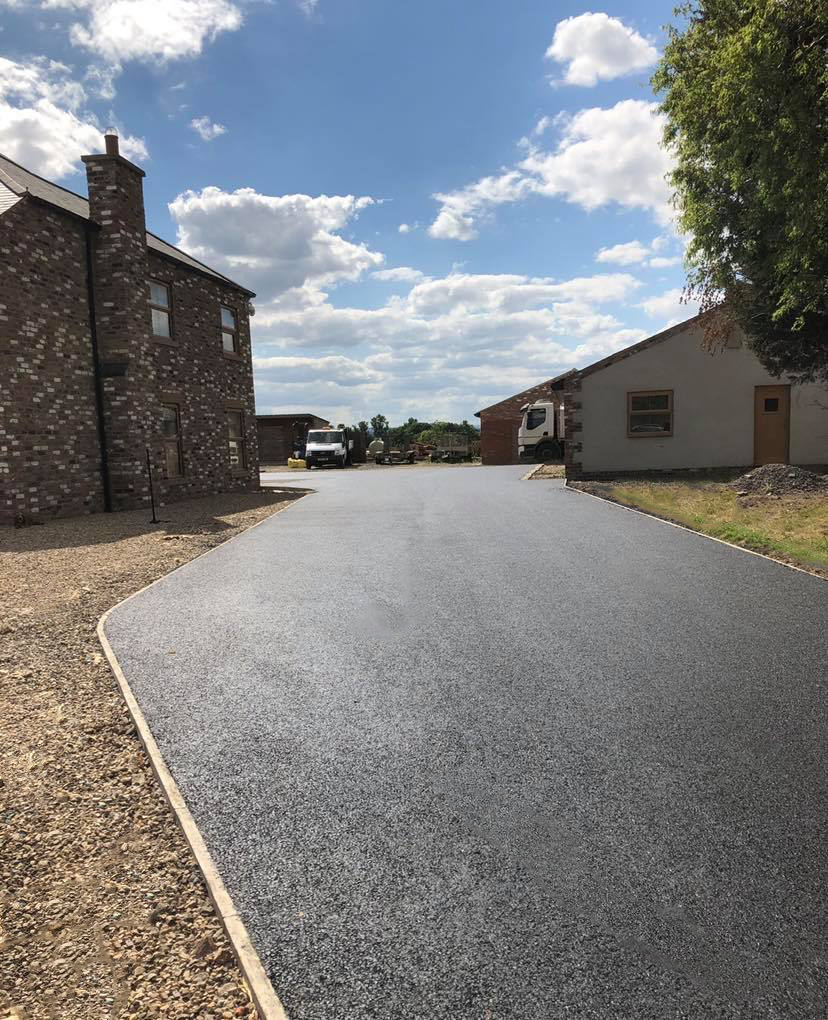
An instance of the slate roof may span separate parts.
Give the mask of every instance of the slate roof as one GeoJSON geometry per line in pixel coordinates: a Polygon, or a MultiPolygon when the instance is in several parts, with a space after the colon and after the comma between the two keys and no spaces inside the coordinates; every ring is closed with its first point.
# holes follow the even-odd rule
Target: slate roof
{"type": "MultiPolygon", "coordinates": [[[[88,199],[42,178],[0,154],[0,182],[19,196],[28,195],[82,219],[90,220],[88,199]]],[[[256,296],[250,291],[148,231],[146,237],[148,249],[172,259],[238,290],[251,297],[256,296]]]]}

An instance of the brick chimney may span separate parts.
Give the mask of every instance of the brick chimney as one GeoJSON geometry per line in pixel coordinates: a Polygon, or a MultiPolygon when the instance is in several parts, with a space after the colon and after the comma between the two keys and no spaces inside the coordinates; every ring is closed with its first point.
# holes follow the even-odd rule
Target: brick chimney
{"type": "Polygon", "coordinates": [[[148,269],[143,191],[144,171],[120,155],[118,136],[114,128],[108,128],[105,135],[105,154],[85,155],[82,160],[86,166],[90,219],[97,226],[94,265],[98,332],[100,345],[108,352],[129,353],[136,341],[147,336],[148,322],[146,306],[148,269]]]}
{"type": "Polygon", "coordinates": [[[152,430],[152,393],[156,374],[150,335],[148,278],[149,274],[143,194],[144,171],[120,155],[117,131],[109,127],[105,134],[105,153],[83,156],[87,177],[90,219],[92,226],[92,268],[95,314],[103,384],[108,453],[114,508],[132,504],[146,492],[144,449],[152,430]]]}

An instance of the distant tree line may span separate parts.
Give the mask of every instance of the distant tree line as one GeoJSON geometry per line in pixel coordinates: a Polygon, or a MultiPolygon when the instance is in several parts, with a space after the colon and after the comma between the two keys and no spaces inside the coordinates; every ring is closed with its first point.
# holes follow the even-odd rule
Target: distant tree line
{"type": "Polygon", "coordinates": [[[440,420],[428,422],[411,417],[402,425],[391,427],[385,415],[377,414],[369,421],[360,421],[357,426],[365,435],[367,443],[376,438],[387,440],[392,448],[405,448],[415,442],[431,445],[440,445],[443,436],[450,433],[459,434],[469,441],[479,440],[479,428],[465,420],[460,423],[440,420]]]}

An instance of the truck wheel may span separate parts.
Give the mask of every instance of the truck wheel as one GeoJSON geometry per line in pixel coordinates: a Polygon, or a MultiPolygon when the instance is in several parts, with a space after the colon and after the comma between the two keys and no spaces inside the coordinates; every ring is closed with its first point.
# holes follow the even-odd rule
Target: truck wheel
{"type": "Polygon", "coordinates": [[[557,451],[553,445],[549,443],[543,443],[538,445],[535,452],[535,459],[539,462],[545,462],[553,460],[556,458],[557,451]]]}

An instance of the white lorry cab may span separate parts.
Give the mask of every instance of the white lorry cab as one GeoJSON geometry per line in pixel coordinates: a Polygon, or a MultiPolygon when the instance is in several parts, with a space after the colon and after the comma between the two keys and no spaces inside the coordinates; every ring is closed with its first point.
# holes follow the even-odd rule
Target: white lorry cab
{"type": "Polygon", "coordinates": [[[522,407],[523,416],[518,432],[518,454],[521,459],[531,459],[541,462],[563,458],[564,449],[564,405],[551,402],[536,402],[522,407]]]}
{"type": "Polygon", "coordinates": [[[318,429],[312,429],[308,431],[304,459],[308,469],[329,465],[343,468],[351,464],[351,453],[353,449],[353,440],[348,430],[343,424],[335,428],[329,427],[318,429]]]}

